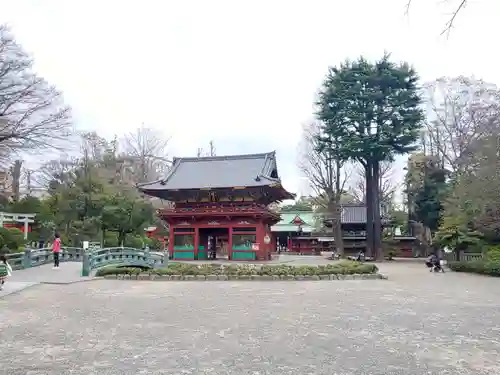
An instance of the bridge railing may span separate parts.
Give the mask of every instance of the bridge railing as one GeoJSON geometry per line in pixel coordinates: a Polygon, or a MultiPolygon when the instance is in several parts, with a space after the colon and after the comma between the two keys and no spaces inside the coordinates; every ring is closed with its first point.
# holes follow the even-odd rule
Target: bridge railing
{"type": "Polygon", "coordinates": [[[164,253],[125,247],[115,247],[113,248],[95,249],[84,252],[82,271],[82,276],[89,276],[92,270],[111,265],[159,268],[165,265],[168,260],[164,253]]]}
{"type": "MultiPolygon", "coordinates": [[[[117,265],[158,268],[164,266],[169,259],[164,253],[133,248],[119,247],[99,249],[92,249],[84,250],[83,248],[69,247],[62,247],[60,254],[60,262],[66,262],[71,261],[82,262],[82,276],[89,276],[92,270],[109,265],[117,265]]],[[[51,248],[34,249],[26,248],[24,252],[6,254],[7,260],[14,270],[39,266],[45,264],[49,264],[53,262],[53,254],[51,248]]]]}
{"type": "MultiPolygon", "coordinates": [[[[49,264],[53,262],[53,257],[52,248],[44,248],[38,249],[26,248],[23,252],[6,254],[7,260],[14,270],[39,266],[45,264],[49,264]]],[[[74,247],[62,247],[60,254],[60,262],[74,261],[81,262],[83,258],[83,249],[74,247]]]]}
{"type": "Polygon", "coordinates": [[[166,259],[163,253],[144,250],[140,250],[133,248],[123,247],[112,247],[114,248],[95,249],[85,252],[83,261],[84,265],[84,274],[87,268],[88,271],[109,265],[117,264],[118,265],[129,265],[158,268],[162,266],[166,259]]]}

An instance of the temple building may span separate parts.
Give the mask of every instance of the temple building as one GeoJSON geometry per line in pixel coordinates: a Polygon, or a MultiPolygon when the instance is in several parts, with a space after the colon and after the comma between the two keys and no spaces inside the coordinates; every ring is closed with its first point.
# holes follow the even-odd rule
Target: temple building
{"type": "Polygon", "coordinates": [[[271,226],[280,221],[280,214],[267,208],[272,203],[295,197],[283,188],[278,172],[275,152],[245,155],[175,158],[170,172],[161,180],[139,184],[138,188],[142,193],[171,202],[171,206],[157,210],[160,217],[170,225],[168,250],[173,260],[198,260],[223,257],[232,260],[268,260],[276,248],[276,242],[271,233],[271,226]]]}
{"type": "Polygon", "coordinates": [[[311,235],[314,230],[317,218],[316,214],[311,211],[289,211],[287,212],[281,212],[281,220],[271,227],[272,236],[277,246],[277,250],[293,252],[306,254],[313,253],[318,246],[316,237],[311,235]]]}
{"type": "MultiPolygon", "coordinates": [[[[306,255],[311,254],[318,254],[322,251],[330,251],[335,249],[335,240],[333,235],[332,220],[328,218],[328,214],[317,214],[311,211],[289,211],[285,212],[281,212],[281,221],[271,227],[272,234],[278,248],[282,251],[306,255]]],[[[366,208],[365,204],[351,203],[342,205],[341,222],[343,236],[344,250],[346,254],[355,254],[361,250],[366,250],[366,228],[367,224],[366,215],[366,208]]],[[[392,224],[386,214],[382,207],[381,212],[382,224],[383,228],[388,227],[392,224]]],[[[410,246],[403,242],[397,245],[403,250],[410,246]]]]}

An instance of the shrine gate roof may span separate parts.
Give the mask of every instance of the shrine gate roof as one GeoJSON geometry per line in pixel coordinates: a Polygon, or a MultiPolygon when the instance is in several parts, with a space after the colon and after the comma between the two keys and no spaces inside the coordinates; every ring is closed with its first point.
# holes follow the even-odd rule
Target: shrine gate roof
{"type": "Polygon", "coordinates": [[[304,211],[292,211],[288,212],[280,212],[281,221],[271,227],[271,232],[296,232],[299,225],[300,225],[303,232],[312,232],[316,220],[316,216],[314,212],[304,211]]]}
{"type": "Polygon", "coordinates": [[[275,151],[268,153],[224,156],[196,157],[174,158],[172,167],[169,173],[163,179],[156,181],[147,183],[139,184],[138,188],[146,193],[150,191],[196,189],[209,189],[239,187],[257,187],[278,184],[282,184],[278,175],[275,151]]]}

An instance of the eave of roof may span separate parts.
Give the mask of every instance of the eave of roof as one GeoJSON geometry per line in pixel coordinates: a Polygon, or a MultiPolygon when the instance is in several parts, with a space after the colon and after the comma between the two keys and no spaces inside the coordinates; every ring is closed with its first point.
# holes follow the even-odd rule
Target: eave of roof
{"type": "Polygon", "coordinates": [[[270,176],[273,170],[277,168],[275,151],[267,153],[240,155],[216,156],[204,157],[198,158],[192,157],[174,158],[173,166],[167,175],[163,178],[155,181],[138,184],[136,186],[143,193],[157,197],[159,192],[174,191],[183,191],[212,190],[234,188],[255,188],[268,186],[273,189],[277,189],[281,191],[279,200],[293,199],[295,195],[285,190],[281,184],[281,178],[274,178],[270,176]],[[262,166],[258,172],[252,177],[243,177],[241,183],[246,180],[247,184],[229,184],[221,179],[222,183],[217,185],[218,180],[213,180],[206,186],[201,186],[197,187],[195,183],[185,188],[180,186],[179,182],[175,183],[173,187],[169,187],[168,184],[183,163],[209,162],[212,161],[222,162],[232,160],[239,161],[256,159],[256,162],[262,162],[262,166]]]}

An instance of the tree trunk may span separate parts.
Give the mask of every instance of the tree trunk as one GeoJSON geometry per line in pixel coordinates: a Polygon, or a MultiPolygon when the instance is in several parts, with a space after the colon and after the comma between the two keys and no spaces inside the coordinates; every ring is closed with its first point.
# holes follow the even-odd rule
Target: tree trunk
{"type": "Polygon", "coordinates": [[[105,248],[105,243],[106,231],[107,230],[103,229],[101,231],[101,248],[105,248]]]}
{"type": "Polygon", "coordinates": [[[365,181],[366,185],[365,190],[366,198],[365,196],[366,206],[366,255],[372,258],[373,254],[374,235],[373,226],[373,172],[373,166],[371,160],[367,160],[365,168],[365,181]]]}
{"type": "Polygon", "coordinates": [[[380,165],[378,160],[373,162],[373,174],[372,178],[373,184],[372,183],[373,191],[373,224],[374,229],[373,238],[373,249],[374,253],[373,256],[378,260],[383,260],[384,256],[382,248],[381,238],[382,230],[380,210],[380,165]]]}
{"type": "Polygon", "coordinates": [[[336,162],[335,196],[334,194],[334,221],[335,219],[334,235],[337,253],[342,257],[344,256],[344,247],[342,227],[342,208],[340,202],[342,194],[341,187],[341,163],[339,159],[336,159],[335,164],[336,162]]]}
{"type": "Polygon", "coordinates": [[[335,244],[337,253],[343,258],[344,252],[344,248],[342,228],[341,221],[341,215],[342,211],[339,200],[335,196],[335,200],[331,202],[329,210],[333,216],[333,228],[335,244]]]}
{"type": "Polygon", "coordinates": [[[124,232],[119,232],[118,235],[118,246],[123,248],[124,244],[126,237],[126,233],[124,232]]]}

